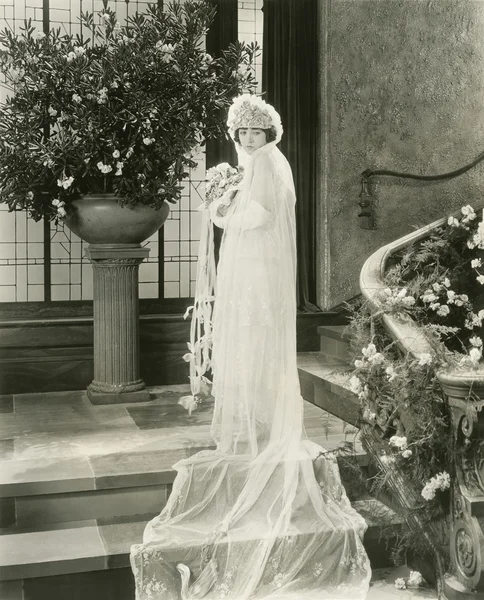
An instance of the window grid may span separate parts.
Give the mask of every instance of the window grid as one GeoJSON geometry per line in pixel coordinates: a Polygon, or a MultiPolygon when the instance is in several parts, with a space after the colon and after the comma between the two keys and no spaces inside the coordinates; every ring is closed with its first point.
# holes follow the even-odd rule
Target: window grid
{"type": "MultiPolygon", "coordinates": [[[[201,215],[197,208],[204,200],[205,154],[201,152],[194,160],[198,163],[183,187],[181,199],[177,205],[172,205],[170,214],[160,236],[156,234],[143,244],[150,249],[150,255],[140,266],[139,298],[188,298],[194,295],[201,215]],[[164,282],[159,281],[159,259],[164,259],[164,282]]],[[[8,206],[0,204],[0,302],[19,302],[40,301],[45,299],[44,280],[44,226],[42,222],[35,223],[22,211],[8,212],[8,206]]],[[[50,222],[48,230],[50,249],[50,288],[51,300],[92,300],[92,267],[85,255],[86,244],[61,223],[50,222]]],[[[98,12],[103,8],[103,0],[49,0],[50,26],[70,34],[80,33],[79,18],[81,11],[98,12]]],[[[0,28],[9,27],[18,32],[24,20],[31,18],[34,26],[41,30],[43,26],[43,0],[0,0],[0,28]]],[[[238,0],[239,39],[249,43],[255,41],[262,47],[262,0],[238,0]]],[[[120,21],[144,10],[151,3],[143,0],[110,0],[108,5],[115,10],[120,21]]],[[[262,59],[259,55],[254,64],[258,88],[261,93],[262,59]]],[[[0,81],[0,101],[4,101],[10,91],[4,81],[0,81]]]]}

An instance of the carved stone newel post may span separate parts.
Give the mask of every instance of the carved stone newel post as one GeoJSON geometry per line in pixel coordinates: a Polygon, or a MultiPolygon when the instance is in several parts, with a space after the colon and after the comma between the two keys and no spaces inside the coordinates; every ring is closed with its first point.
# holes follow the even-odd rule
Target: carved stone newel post
{"type": "Polygon", "coordinates": [[[456,455],[454,481],[452,490],[450,544],[451,571],[446,577],[444,583],[445,598],[449,600],[484,600],[484,460],[484,413],[482,409],[484,405],[484,377],[476,372],[448,373],[438,373],[440,382],[449,402],[451,412],[453,435],[453,450],[456,455]]]}
{"type": "Polygon", "coordinates": [[[93,404],[106,404],[130,402],[141,402],[149,400],[149,392],[140,376],[139,367],[139,320],[138,277],[139,265],[149,255],[149,249],[142,247],[138,244],[90,244],[87,249],[87,255],[93,265],[94,301],[94,379],[88,387],[88,396],[93,404]]]}

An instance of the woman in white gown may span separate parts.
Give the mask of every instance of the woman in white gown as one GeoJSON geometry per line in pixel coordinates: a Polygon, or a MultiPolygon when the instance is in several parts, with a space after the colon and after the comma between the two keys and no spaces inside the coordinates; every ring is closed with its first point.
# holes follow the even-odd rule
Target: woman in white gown
{"type": "Polygon", "coordinates": [[[211,430],[217,449],[200,452],[173,465],[177,473],[168,503],[159,516],[146,525],[143,543],[132,547],[131,561],[136,583],[137,600],[193,600],[198,599],[269,600],[361,600],[366,598],[371,572],[362,541],[366,526],[361,516],[353,510],[342,487],[335,459],[321,454],[322,449],[307,439],[303,427],[303,408],[296,362],[296,289],[295,194],[290,165],[276,146],[282,135],[280,117],[272,107],[256,96],[244,95],[235,100],[229,111],[228,126],[245,168],[241,188],[227,210],[216,200],[207,212],[202,238],[195,309],[192,324],[200,337],[192,347],[191,384],[196,395],[205,370],[211,365],[213,375],[214,412],[211,430]],[[208,216],[224,230],[216,282],[210,281],[214,270],[212,241],[208,216]],[[216,290],[212,329],[211,313],[212,286],[216,290]]]}

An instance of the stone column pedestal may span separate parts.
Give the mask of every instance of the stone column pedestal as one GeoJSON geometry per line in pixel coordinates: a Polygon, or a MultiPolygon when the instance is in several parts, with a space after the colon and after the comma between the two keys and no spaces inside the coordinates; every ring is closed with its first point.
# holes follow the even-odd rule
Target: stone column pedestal
{"type": "Polygon", "coordinates": [[[139,264],[149,255],[149,249],[136,244],[90,244],[87,249],[87,255],[93,265],[94,329],[94,379],[87,389],[88,396],[93,404],[106,404],[149,401],[150,395],[139,375],[139,314],[138,281],[139,264]]]}

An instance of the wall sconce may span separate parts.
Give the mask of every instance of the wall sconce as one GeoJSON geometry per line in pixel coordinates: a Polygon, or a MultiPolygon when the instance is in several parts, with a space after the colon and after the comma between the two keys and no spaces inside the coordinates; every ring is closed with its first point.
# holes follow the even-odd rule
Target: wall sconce
{"type": "Polygon", "coordinates": [[[421,175],[399,172],[386,169],[368,169],[362,172],[361,177],[361,189],[358,200],[359,211],[358,214],[360,228],[365,229],[376,229],[376,212],[375,201],[371,193],[371,177],[379,175],[425,181],[434,181],[450,179],[462,174],[474,167],[484,159],[484,152],[476,157],[472,162],[460,168],[450,172],[438,175],[421,175]]]}

